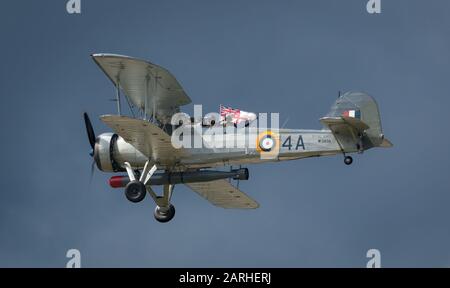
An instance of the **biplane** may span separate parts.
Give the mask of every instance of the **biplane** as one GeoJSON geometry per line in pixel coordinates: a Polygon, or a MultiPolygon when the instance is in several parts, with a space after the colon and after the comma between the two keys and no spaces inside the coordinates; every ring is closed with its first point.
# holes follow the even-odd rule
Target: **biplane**
{"type": "Polygon", "coordinates": [[[259,118],[253,113],[222,106],[217,120],[187,118],[183,121],[173,122],[174,116],[181,113],[180,107],[189,104],[191,100],[174,76],[164,68],[144,60],[115,54],[92,54],[93,60],[115,86],[117,107],[117,114],[100,116],[100,120],[110,128],[112,132],[95,135],[89,116],[84,112],[84,119],[93,159],[98,169],[105,172],[118,173],[109,179],[110,186],[114,188],[124,188],[126,198],[133,203],[141,202],[148,193],[155,203],[154,218],[160,222],[168,222],[175,216],[175,209],[171,201],[175,185],[185,185],[214,205],[224,208],[239,209],[254,209],[259,207],[258,202],[240,190],[238,185],[233,185],[233,180],[249,180],[249,170],[244,165],[335,155],[343,155],[345,164],[350,165],[353,161],[350,153],[360,153],[374,147],[392,147],[391,142],[383,135],[378,107],[374,99],[367,94],[360,92],[348,92],[339,96],[326,116],[319,118],[324,127],[319,130],[312,130],[259,127],[252,125],[259,118]],[[176,147],[173,143],[174,134],[181,126],[185,128],[183,137],[190,133],[200,137],[204,144],[200,147],[176,147]],[[223,132],[223,137],[203,137],[202,131],[216,127],[230,126],[241,125],[231,133],[229,129],[218,130],[223,132]],[[232,136],[242,143],[234,147],[214,145],[232,136]],[[126,103],[130,111],[127,116],[122,111],[122,103],[126,103]],[[155,186],[162,186],[162,193],[155,193],[155,186]],[[231,167],[227,171],[219,167],[231,167]]]}

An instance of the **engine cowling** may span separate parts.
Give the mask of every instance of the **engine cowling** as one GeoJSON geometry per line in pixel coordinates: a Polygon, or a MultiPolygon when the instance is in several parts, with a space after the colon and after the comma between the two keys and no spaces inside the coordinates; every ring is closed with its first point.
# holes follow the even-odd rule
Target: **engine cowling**
{"type": "Polygon", "coordinates": [[[114,172],[125,171],[122,164],[126,161],[135,167],[139,167],[143,166],[146,160],[145,156],[130,144],[128,143],[121,137],[116,134],[110,133],[103,133],[96,137],[94,152],[94,159],[99,170],[106,172],[114,172]]]}

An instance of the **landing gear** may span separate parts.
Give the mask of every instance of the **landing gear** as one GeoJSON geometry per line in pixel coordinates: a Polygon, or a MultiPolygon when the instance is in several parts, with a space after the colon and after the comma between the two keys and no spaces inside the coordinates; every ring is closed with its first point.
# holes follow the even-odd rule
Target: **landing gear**
{"type": "Polygon", "coordinates": [[[156,170],[156,165],[149,169],[149,161],[145,164],[143,172],[140,176],[139,180],[137,180],[134,172],[130,164],[126,161],[124,164],[128,174],[130,181],[125,188],[125,195],[128,200],[134,203],[141,202],[145,197],[147,190],[145,185],[156,170]]]}
{"type": "Polygon", "coordinates": [[[175,215],[175,208],[170,202],[171,197],[173,192],[174,185],[166,184],[163,188],[163,196],[157,196],[150,187],[148,191],[152,197],[157,205],[154,211],[154,216],[157,221],[161,223],[166,223],[173,219],[175,215]]]}
{"type": "Polygon", "coordinates": [[[344,161],[345,164],[347,165],[351,165],[353,161],[353,158],[350,156],[345,156],[344,161]]]}
{"type": "Polygon", "coordinates": [[[171,204],[169,204],[169,207],[164,207],[156,206],[154,212],[154,216],[157,221],[161,223],[165,223],[170,221],[171,220],[172,220],[175,215],[175,207],[171,204]]]}
{"type": "Polygon", "coordinates": [[[126,198],[133,203],[141,202],[144,198],[147,191],[148,192],[157,205],[154,211],[154,217],[158,222],[165,223],[173,219],[175,212],[175,207],[170,202],[174,186],[171,184],[165,184],[163,190],[163,195],[159,196],[154,192],[150,185],[146,185],[154,173],[157,169],[157,165],[153,165],[150,169],[150,160],[145,163],[142,173],[137,181],[135,174],[129,162],[124,162],[130,182],[126,185],[125,192],[126,198]]]}
{"type": "Polygon", "coordinates": [[[125,195],[128,200],[134,203],[136,203],[140,202],[145,198],[146,192],[146,188],[144,184],[142,182],[134,180],[134,181],[129,182],[126,186],[125,191],[125,195]]]}

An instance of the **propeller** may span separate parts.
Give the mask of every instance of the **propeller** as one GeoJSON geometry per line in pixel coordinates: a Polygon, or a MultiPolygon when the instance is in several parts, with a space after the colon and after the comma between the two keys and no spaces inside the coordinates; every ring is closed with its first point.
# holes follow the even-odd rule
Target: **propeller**
{"type": "MultiPolygon", "coordinates": [[[[96,140],[95,132],[94,132],[92,124],[89,117],[87,113],[86,112],[83,114],[89,143],[92,149],[91,150],[89,154],[92,157],[94,157],[95,146],[96,140]]],[[[95,169],[95,160],[93,159],[91,166],[90,172],[90,176],[89,185],[91,186],[94,173],[95,169]]]]}
{"type": "Polygon", "coordinates": [[[92,149],[90,153],[91,157],[95,156],[94,155],[94,152],[96,139],[94,131],[89,117],[87,113],[86,112],[83,114],[88,138],[90,145],[92,149]]]}
{"type": "Polygon", "coordinates": [[[95,161],[92,161],[91,165],[90,174],[89,183],[90,187],[92,185],[92,181],[94,176],[95,170],[95,161]]]}

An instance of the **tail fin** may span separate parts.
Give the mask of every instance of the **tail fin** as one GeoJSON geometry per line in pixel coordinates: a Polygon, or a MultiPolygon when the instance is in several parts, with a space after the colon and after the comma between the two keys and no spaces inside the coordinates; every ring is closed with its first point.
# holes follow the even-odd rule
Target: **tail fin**
{"type": "Polygon", "coordinates": [[[374,98],[362,92],[347,92],[338,98],[331,108],[330,112],[325,117],[347,117],[358,118],[370,127],[365,131],[365,135],[363,139],[364,150],[373,147],[392,147],[392,143],[384,137],[382,130],[381,121],[378,106],[374,98]]]}

